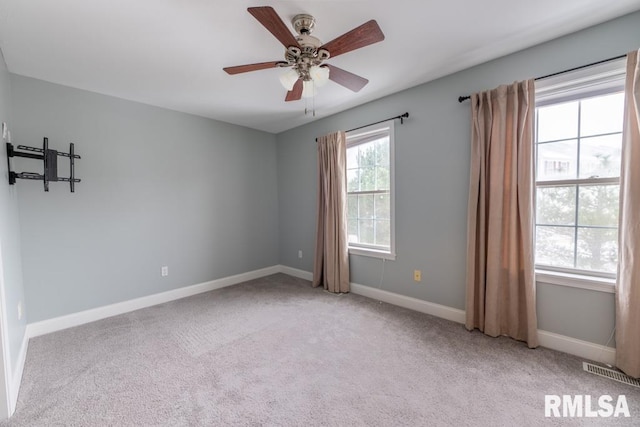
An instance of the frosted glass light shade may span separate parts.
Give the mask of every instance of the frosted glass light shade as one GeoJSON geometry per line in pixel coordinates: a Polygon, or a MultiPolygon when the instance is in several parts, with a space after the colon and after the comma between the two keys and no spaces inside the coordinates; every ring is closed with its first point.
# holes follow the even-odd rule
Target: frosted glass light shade
{"type": "Polygon", "coordinates": [[[315,85],[313,80],[309,81],[303,81],[303,86],[302,97],[307,98],[309,98],[315,96],[317,92],[316,89],[316,85],[315,85]]]}
{"type": "Polygon", "coordinates": [[[281,75],[280,76],[280,81],[283,86],[287,91],[291,91],[296,82],[299,78],[299,76],[296,70],[292,68],[291,68],[281,75]]]}
{"type": "Polygon", "coordinates": [[[328,67],[312,66],[309,70],[310,75],[314,82],[316,87],[320,87],[324,85],[328,81],[329,77],[329,73],[330,71],[328,67]]]}

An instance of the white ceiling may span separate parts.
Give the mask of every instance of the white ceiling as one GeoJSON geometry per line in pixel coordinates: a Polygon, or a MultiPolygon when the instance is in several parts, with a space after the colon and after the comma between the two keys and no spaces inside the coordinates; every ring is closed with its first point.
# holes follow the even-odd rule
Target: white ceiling
{"type": "Polygon", "coordinates": [[[503,0],[281,0],[0,0],[0,45],[10,72],[52,82],[277,133],[309,122],[315,118],[304,115],[305,100],[284,103],[285,92],[277,79],[283,69],[272,69],[231,76],[222,71],[222,67],[283,59],[284,48],[246,9],[251,6],[273,6],[287,26],[296,13],[310,13],[316,18],[315,36],[326,42],[371,19],[376,19],[386,37],[384,41],[340,56],[327,62],[369,79],[370,83],[356,94],[332,82],[321,88],[315,99],[316,119],[335,113],[474,65],[640,9],[640,0],[547,0],[525,1],[503,0]]]}

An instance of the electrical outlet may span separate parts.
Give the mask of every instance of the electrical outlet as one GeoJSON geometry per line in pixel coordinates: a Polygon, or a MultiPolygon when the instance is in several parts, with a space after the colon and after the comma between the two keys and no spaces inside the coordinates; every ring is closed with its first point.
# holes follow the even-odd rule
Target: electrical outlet
{"type": "Polygon", "coordinates": [[[414,281],[419,282],[421,282],[421,270],[414,270],[414,281]]]}
{"type": "Polygon", "coordinates": [[[161,269],[161,273],[162,277],[168,276],[169,272],[168,270],[168,266],[163,266],[161,269]]]}
{"type": "Polygon", "coordinates": [[[299,250],[298,253],[298,258],[301,259],[303,258],[303,254],[302,250],[299,250]]]}
{"type": "Polygon", "coordinates": [[[23,316],[23,310],[22,301],[19,301],[17,307],[18,320],[21,320],[23,316]]]}

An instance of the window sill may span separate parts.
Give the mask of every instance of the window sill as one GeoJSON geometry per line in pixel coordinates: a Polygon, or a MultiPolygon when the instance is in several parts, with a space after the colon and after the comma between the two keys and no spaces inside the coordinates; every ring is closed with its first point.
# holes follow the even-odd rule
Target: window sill
{"type": "Polygon", "coordinates": [[[537,269],[535,271],[535,278],[536,282],[555,285],[572,287],[608,293],[615,293],[615,289],[616,279],[591,276],[537,269]]]}
{"type": "Polygon", "coordinates": [[[362,248],[348,247],[348,251],[350,255],[354,255],[370,257],[385,259],[390,260],[395,260],[396,258],[395,253],[388,252],[362,248]]]}

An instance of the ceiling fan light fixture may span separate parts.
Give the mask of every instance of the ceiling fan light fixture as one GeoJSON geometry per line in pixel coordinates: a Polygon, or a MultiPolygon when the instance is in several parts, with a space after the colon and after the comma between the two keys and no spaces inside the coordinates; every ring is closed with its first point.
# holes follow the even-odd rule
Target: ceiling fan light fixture
{"type": "Polygon", "coordinates": [[[280,81],[284,88],[288,91],[292,90],[296,82],[299,78],[298,72],[294,68],[290,68],[284,73],[280,75],[280,81]]]}
{"type": "Polygon", "coordinates": [[[314,65],[314,66],[310,67],[309,72],[310,76],[315,84],[316,87],[320,87],[327,83],[329,79],[329,73],[330,71],[328,67],[314,65]]]}

